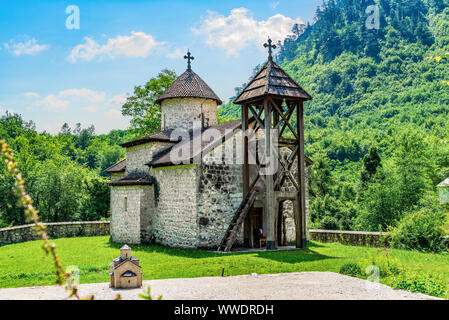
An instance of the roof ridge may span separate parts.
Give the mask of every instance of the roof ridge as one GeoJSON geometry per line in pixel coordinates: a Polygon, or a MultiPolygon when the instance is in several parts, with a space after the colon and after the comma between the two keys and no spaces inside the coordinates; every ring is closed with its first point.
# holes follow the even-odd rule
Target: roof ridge
{"type": "Polygon", "coordinates": [[[305,94],[306,93],[310,98],[312,98],[295,80],[286,72],[278,65],[274,62],[273,62],[275,65],[276,66],[296,85],[303,90],[305,94]]]}
{"type": "Polygon", "coordinates": [[[267,63],[267,71],[266,78],[267,80],[265,85],[265,89],[264,90],[266,95],[268,92],[269,86],[270,72],[271,74],[272,64],[273,63],[272,59],[269,59],[267,63]]]}
{"type": "Polygon", "coordinates": [[[264,96],[269,95],[276,96],[280,98],[308,100],[312,99],[311,95],[306,92],[296,81],[275,62],[271,60],[268,60],[261,69],[251,80],[234,100],[233,103],[241,105],[249,101],[261,100],[264,96]],[[266,74],[262,77],[262,73],[266,74]]]}
{"type": "Polygon", "coordinates": [[[157,104],[161,105],[162,101],[173,98],[199,98],[208,99],[216,101],[218,105],[221,105],[223,102],[204,80],[197,74],[192,70],[187,70],[182,74],[174,81],[170,87],[165,90],[165,91],[156,101],[157,104]]]}
{"type": "MultiPolygon", "coordinates": [[[[200,77],[198,76],[199,77],[194,77],[195,82],[196,81],[202,95],[204,95],[203,89],[199,81],[200,77]]],[[[192,70],[189,71],[193,73],[196,75],[196,73],[192,70]]]]}

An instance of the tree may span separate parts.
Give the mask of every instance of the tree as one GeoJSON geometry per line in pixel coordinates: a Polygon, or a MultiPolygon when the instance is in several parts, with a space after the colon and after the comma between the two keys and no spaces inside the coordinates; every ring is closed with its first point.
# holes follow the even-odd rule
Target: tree
{"type": "Polygon", "coordinates": [[[429,159],[426,153],[429,149],[425,142],[423,135],[418,131],[408,127],[399,137],[399,141],[395,151],[394,158],[396,165],[397,184],[400,186],[399,193],[397,200],[400,204],[400,210],[404,212],[409,210],[420,201],[426,188],[429,184],[426,168],[427,168],[429,159]]]}
{"type": "Polygon", "coordinates": [[[25,217],[23,208],[17,204],[17,200],[15,195],[12,191],[14,186],[14,180],[8,176],[7,176],[2,164],[1,163],[0,170],[0,227],[6,227],[14,225],[20,225],[25,223],[25,217]]]}
{"type": "Polygon", "coordinates": [[[316,197],[323,197],[328,194],[331,188],[332,181],[332,177],[329,166],[329,162],[324,158],[320,157],[315,162],[312,167],[310,171],[310,176],[309,180],[311,183],[310,188],[310,192],[311,196],[316,197]]]}
{"type": "Polygon", "coordinates": [[[57,222],[62,221],[79,220],[80,208],[82,201],[87,196],[83,184],[83,179],[88,173],[87,169],[81,167],[74,162],[68,161],[61,156],[57,159],[50,159],[39,164],[36,174],[36,180],[30,191],[31,195],[35,201],[37,207],[41,213],[41,217],[45,221],[57,222]]]}
{"type": "Polygon", "coordinates": [[[375,147],[372,147],[366,155],[364,156],[363,161],[363,166],[361,172],[361,181],[363,186],[367,185],[365,184],[369,182],[370,182],[376,173],[377,172],[377,168],[382,166],[380,157],[379,156],[375,147]]]}
{"type": "Polygon", "coordinates": [[[143,86],[136,86],[134,89],[134,94],[130,97],[128,97],[126,102],[122,107],[122,115],[131,117],[131,126],[139,136],[147,135],[156,132],[160,125],[161,115],[160,106],[156,104],[156,101],[161,94],[172,84],[177,77],[175,72],[164,68],[157,76],[152,78],[143,86]]]}
{"type": "Polygon", "coordinates": [[[88,175],[83,182],[83,186],[86,190],[88,196],[84,199],[80,213],[80,219],[84,221],[95,221],[109,216],[110,202],[110,188],[108,184],[107,185],[107,180],[93,176],[89,177],[88,175]]]}
{"type": "Polygon", "coordinates": [[[62,135],[71,135],[71,130],[70,126],[66,123],[65,122],[61,128],[60,133],[62,135]]]}

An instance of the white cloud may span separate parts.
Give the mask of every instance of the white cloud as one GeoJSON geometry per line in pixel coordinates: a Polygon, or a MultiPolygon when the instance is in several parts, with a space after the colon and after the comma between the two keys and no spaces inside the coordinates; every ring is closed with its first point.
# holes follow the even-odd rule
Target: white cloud
{"type": "Polygon", "coordinates": [[[105,57],[109,57],[113,59],[117,57],[144,58],[148,56],[154,49],[165,44],[165,42],[157,42],[152,35],[141,32],[132,31],[129,36],[118,36],[115,38],[111,38],[107,40],[106,44],[102,45],[98,44],[95,40],[89,37],[84,38],[85,42],[84,44],[80,44],[74,47],[68,57],[68,60],[73,63],[77,62],[79,60],[90,61],[96,58],[100,61],[105,57]]]}
{"type": "Polygon", "coordinates": [[[52,94],[51,94],[46,97],[40,100],[33,103],[33,106],[38,106],[42,107],[46,110],[51,112],[58,111],[66,110],[69,106],[69,102],[64,100],[59,99],[56,95],[52,94]]]}
{"type": "Polygon", "coordinates": [[[33,98],[37,98],[36,99],[40,98],[40,95],[38,93],[32,92],[26,92],[22,94],[24,97],[35,99],[33,98]]]}
{"type": "Polygon", "coordinates": [[[29,40],[25,40],[22,42],[14,42],[16,41],[11,39],[9,43],[3,43],[4,48],[11,53],[16,56],[27,55],[35,55],[42,51],[43,51],[49,48],[49,45],[39,45],[37,40],[33,38],[34,39],[29,39],[26,37],[29,40]]]}
{"type": "Polygon", "coordinates": [[[296,23],[303,23],[300,18],[293,19],[279,14],[270,17],[266,20],[256,20],[247,8],[234,8],[228,17],[212,11],[207,11],[207,17],[203,17],[200,28],[192,28],[192,32],[205,37],[205,41],[208,45],[224,49],[227,55],[234,56],[238,56],[241,50],[243,49],[251,42],[262,50],[263,44],[267,39],[269,35],[275,44],[278,40],[283,41],[287,35],[291,34],[291,28],[296,23]]]}
{"type": "MultiPolygon", "coordinates": [[[[32,92],[23,93],[22,96],[24,96],[36,99],[29,108],[40,107],[44,110],[52,112],[65,110],[71,107],[91,113],[95,113],[110,109],[112,105],[115,109],[122,106],[126,102],[127,94],[123,93],[111,96],[107,96],[105,92],[83,88],[81,89],[68,89],[58,92],[60,93],[50,94],[42,98],[41,99],[39,94],[32,92]]],[[[117,118],[117,112],[113,111],[107,114],[110,117],[117,118]]],[[[118,109],[118,112],[121,117],[121,113],[118,109]]]]}
{"type": "Polygon", "coordinates": [[[109,103],[115,106],[121,107],[127,100],[127,95],[124,93],[122,93],[122,94],[114,96],[109,100],[109,103]]]}
{"type": "Polygon", "coordinates": [[[100,92],[89,89],[84,88],[82,89],[69,89],[61,91],[59,94],[60,97],[68,97],[85,98],[91,102],[101,102],[105,100],[106,96],[105,92],[100,92]]]}
{"type": "Polygon", "coordinates": [[[110,109],[109,111],[105,112],[105,115],[109,118],[114,119],[118,119],[122,117],[122,114],[120,110],[114,109],[110,109]]]}
{"type": "Polygon", "coordinates": [[[95,113],[98,112],[99,108],[98,110],[98,107],[92,106],[85,106],[87,107],[83,107],[82,109],[87,112],[91,113],[95,113]]]}
{"type": "Polygon", "coordinates": [[[277,8],[279,6],[280,2],[278,1],[276,2],[271,2],[269,5],[273,10],[277,8]]]}
{"type": "Polygon", "coordinates": [[[187,50],[182,50],[179,48],[178,48],[173,51],[166,54],[166,57],[172,59],[182,59],[185,55],[187,50]]]}

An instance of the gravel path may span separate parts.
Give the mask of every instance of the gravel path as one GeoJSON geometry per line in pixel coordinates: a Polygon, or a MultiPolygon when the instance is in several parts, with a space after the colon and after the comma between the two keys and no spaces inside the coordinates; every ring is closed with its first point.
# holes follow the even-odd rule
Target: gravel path
{"type": "MultiPolygon", "coordinates": [[[[224,277],[185,278],[179,279],[149,280],[143,282],[143,287],[150,285],[153,297],[163,294],[163,299],[168,300],[176,299],[209,300],[222,299],[253,300],[264,299],[313,300],[317,299],[334,300],[406,300],[438,299],[437,298],[407,291],[397,290],[387,286],[330,272],[302,272],[300,273],[291,273],[260,275],[255,274],[238,276],[224,277]]],[[[67,297],[67,292],[61,287],[53,286],[33,287],[0,289],[0,300],[17,299],[48,300],[55,300],[67,297]]],[[[138,299],[138,295],[143,289],[134,289],[118,290],[109,288],[108,283],[96,283],[94,284],[81,284],[79,291],[81,296],[86,296],[93,293],[96,299],[113,299],[118,292],[123,299],[138,299]]]]}

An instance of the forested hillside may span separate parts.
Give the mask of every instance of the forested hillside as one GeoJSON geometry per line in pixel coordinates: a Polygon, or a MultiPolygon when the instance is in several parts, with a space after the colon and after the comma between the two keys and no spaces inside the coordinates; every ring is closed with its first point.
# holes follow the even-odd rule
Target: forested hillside
{"type": "MultiPolygon", "coordinates": [[[[117,144],[134,138],[132,134],[125,131],[113,131],[106,135],[95,135],[94,127],[82,129],[78,124],[73,130],[68,125],[64,125],[58,135],[53,136],[47,133],[37,133],[33,123],[24,121],[21,116],[8,114],[0,118],[0,137],[5,140],[13,149],[20,169],[25,179],[27,191],[30,193],[43,221],[57,222],[62,221],[91,220],[99,220],[109,215],[109,187],[106,183],[106,174],[104,170],[124,156],[124,150],[117,144]]],[[[13,180],[5,175],[5,168],[1,164],[0,169],[0,227],[19,225],[26,223],[23,209],[18,206],[15,196],[12,192],[13,180]]]]}
{"type": "MultiPolygon", "coordinates": [[[[305,104],[305,134],[306,152],[315,162],[311,175],[312,191],[311,217],[313,227],[339,229],[385,230],[408,217],[408,212],[423,210],[434,216],[442,207],[438,205],[436,185],[449,175],[449,0],[382,0],[376,1],[336,0],[330,1],[317,10],[316,22],[312,25],[293,27],[293,35],[285,39],[276,61],[313,96],[313,100],[305,104]],[[380,29],[368,29],[366,7],[375,4],[380,7],[380,29]]],[[[239,108],[229,103],[221,111],[222,116],[239,117],[239,108]]]]}

